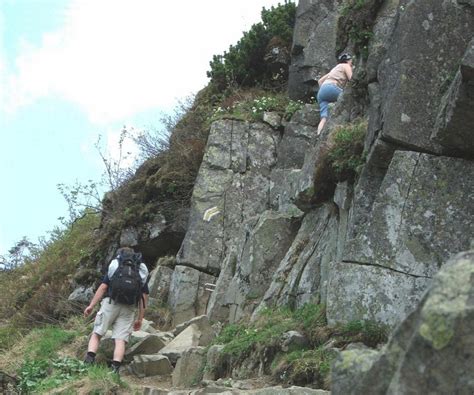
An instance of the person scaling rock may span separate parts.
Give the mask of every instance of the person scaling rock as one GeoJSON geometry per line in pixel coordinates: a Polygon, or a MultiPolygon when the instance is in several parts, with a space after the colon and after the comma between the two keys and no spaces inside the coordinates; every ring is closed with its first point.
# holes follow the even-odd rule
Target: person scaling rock
{"type": "Polygon", "coordinates": [[[339,96],[343,90],[346,84],[352,77],[352,70],[353,66],[352,61],[352,55],[345,53],[338,56],[338,64],[328,73],[318,80],[319,90],[316,97],[320,107],[320,122],[317,131],[318,136],[321,132],[327,120],[329,113],[329,103],[336,102],[339,96]]]}

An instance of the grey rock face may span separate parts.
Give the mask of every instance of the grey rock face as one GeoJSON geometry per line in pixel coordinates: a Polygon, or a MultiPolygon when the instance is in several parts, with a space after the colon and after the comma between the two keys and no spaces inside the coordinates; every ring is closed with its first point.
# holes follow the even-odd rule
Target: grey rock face
{"type": "Polygon", "coordinates": [[[229,306],[230,312],[229,321],[238,321],[246,315],[250,315],[262,298],[271,280],[271,275],[291,244],[299,227],[301,212],[287,213],[279,213],[268,211],[261,216],[258,223],[250,234],[243,249],[241,258],[237,262],[233,278],[226,293],[225,304],[229,306]]]}
{"type": "Polygon", "coordinates": [[[214,123],[211,129],[205,154],[193,192],[193,200],[188,231],[177,258],[179,263],[203,269],[217,274],[221,268],[227,239],[233,236],[243,221],[265,210],[268,205],[269,173],[271,168],[275,163],[277,134],[270,126],[262,124],[251,124],[239,121],[225,120],[214,123]]]}
{"type": "Polygon", "coordinates": [[[173,314],[173,324],[177,325],[190,319],[198,315],[204,314],[206,310],[209,297],[209,292],[206,291],[205,286],[206,283],[214,283],[216,278],[193,268],[177,265],[172,276],[170,287],[169,299],[168,303],[173,314]]]}
{"type": "Polygon", "coordinates": [[[474,322],[474,287],[472,281],[474,277],[474,252],[470,251],[458,255],[445,265],[435,277],[431,285],[417,309],[397,328],[386,346],[377,354],[357,351],[343,352],[334,364],[332,394],[390,394],[413,393],[413,388],[419,393],[446,394],[450,393],[469,394],[474,391],[474,336],[472,329],[474,322]],[[356,371],[351,371],[351,367],[358,360],[356,371]]]}
{"type": "Polygon", "coordinates": [[[474,230],[472,220],[474,213],[474,163],[460,159],[434,156],[412,152],[397,151],[386,174],[372,209],[371,218],[366,225],[360,228],[356,237],[349,244],[349,250],[344,261],[378,265],[411,275],[432,277],[446,260],[454,253],[467,249],[470,241],[469,236],[474,230]]]}
{"type": "Polygon", "coordinates": [[[388,50],[379,68],[378,77],[381,86],[383,126],[382,134],[385,139],[404,146],[427,152],[441,152],[441,147],[430,139],[438,113],[441,96],[448,87],[444,86],[449,76],[456,72],[459,62],[466,50],[467,44],[472,38],[474,23],[472,8],[466,7],[461,8],[454,2],[443,2],[418,1],[405,3],[398,11],[398,20],[392,36],[388,50]]]}
{"type": "Polygon", "coordinates": [[[314,80],[319,78],[330,70],[335,64],[335,53],[337,33],[337,21],[339,16],[338,9],[339,1],[329,0],[314,1],[310,0],[301,0],[298,4],[296,21],[294,31],[292,51],[292,62],[290,68],[288,87],[289,96],[293,99],[301,99],[313,95],[317,84],[314,80]]]}
{"type": "Polygon", "coordinates": [[[433,135],[433,139],[443,146],[445,152],[471,157],[474,157],[474,141],[472,138],[472,132],[474,128],[474,40],[472,39],[467,51],[461,62],[461,66],[441,104],[440,114],[438,117],[436,128],[433,135]]]}
{"type": "Polygon", "coordinates": [[[343,262],[335,265],[331,271],[328,301],[328,318],[331,322],[346,321],[360,317],[377,320],[393,325],[414,309],[430,279],[447,259],[457,252],[469,248],[470,238],[474,230],[472,220],[474,213],[474,163],[465,160],[398,151],[396,152],[373,205],[369,220],[358,228],[354,239],[349,240],[343,262]]]}
{"type": "Polygon", "coordinates": [[[316,105],[305,105],[302,109],[295,113],[290,122],[286,125],[282,139],[278,146],[277,155],[278,155],[277,168],[292,169],[297,169],[303,167],[305,153],[309,147],[312,138],[316,133],[319,120],[319,111],[316,105]]]}
{"type": "Polygon", "coordinates": [[[321,277],[323,273],[328,271],[323,269],[335,258],[334,254],[336,250],[334,237],[338,234],[330,234],[337,230],[336,222],[336,213],[333,206],[329,204],[321,208],[307,214],[304,219],[300,229],[291,246],[275,271],[272,277],[271,283],[266,291],[262,301],[255,313],[254,319],[262,308],[281,305],[288,305],[299,307],[308,302],[321,302],[321,277]]]}
{"type": "Polygon", "coordinates": [[[150,296],[152,298],[158,299],[160,302],[165,303],[167,302],[173,271],[171,268],[164,266],[159,265],[150,274],[150,279],[148,283],[149,286],[150,296]]]}

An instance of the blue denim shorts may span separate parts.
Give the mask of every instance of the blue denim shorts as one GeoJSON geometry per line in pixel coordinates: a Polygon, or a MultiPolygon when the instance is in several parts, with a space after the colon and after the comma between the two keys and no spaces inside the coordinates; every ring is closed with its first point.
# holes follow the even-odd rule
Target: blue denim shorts
{"type": "Polygon", "coordinates": [[[327,83],[322,85],[319,90],[317,96],[317,100],[319,104],[320,108],[320,118],[328,118],[328,112],[329,103],[336,102],[339,96],[343,90],[338,86],[334,84],[327,83]]]}

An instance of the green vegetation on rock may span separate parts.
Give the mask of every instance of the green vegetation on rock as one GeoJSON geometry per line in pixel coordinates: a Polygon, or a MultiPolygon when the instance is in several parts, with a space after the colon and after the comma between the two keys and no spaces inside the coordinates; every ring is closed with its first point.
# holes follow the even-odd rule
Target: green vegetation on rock
{"type": "Polygon", "coordinates": [[[336,355],[326,345],[340,348],[350,343],[361,342],[370,347],[375,347],[387,341],[387,328],[382,325],[369,321],[353,321],[346,324],[329,327],[326,322],[324,306],[315,304],[307,304],[298,309],[292,310],[287,307],[263,310],[256,321],[252,323],[239,323],[227,325],[213,343],[224,345],[220,358],[229,366],[244,365],[247,358],[261,359],[263,355],[268,362],[267,370],[274,376],[277,381],[300,385],[312,384],[329,389],[330,364],[336,355]],[[307,345],[297,346],[283,351],[281,347],[283,336],[287,331],[297,331],[308,339],[307,345]]]}
{"type": "Polygon", "coordinates": [[[276,72],[270,69],[264,59],[266,53],[272,44],[289,51],[291,45],[296,14],[296,6],[293,2],[285,0],[285,3],[269,9],[263,9],[261,15],[263,21],[253,25],[250,30],[243,35],[236,45],[231,45],[228,51],[221,55],[214,55],[210,64],[211,70],[206,74],[211,78],[211,82],[220,92],[235,86],[251,87],[256,86],[270,86],[279,85],[287,79],[288,68],[276,72]]]}
{"type": "Polygon", "coordinates": [[[362,166],[365,162],[365,158],[363,154],[364,142],[367,131],[367,120],[357,120],[350,124],[338,126],[332,131],[330,138],[330,144],[328,152],[328,157],[329,163],[336,176],[337,181],[341,181],[352,178],[359,173],[362,166]]]}

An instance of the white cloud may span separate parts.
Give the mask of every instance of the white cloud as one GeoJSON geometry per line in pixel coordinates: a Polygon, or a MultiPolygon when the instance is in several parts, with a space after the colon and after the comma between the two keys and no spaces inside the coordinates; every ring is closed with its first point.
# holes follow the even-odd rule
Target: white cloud
{"type": "Polygon", "coordinates": [[[23,42],[21,54],[15,61],[16,68],[3,85],[8,99],[3,102],[10,113],[42,97],[55,96],[79,104],[93,123],[113,122],[151,108],[169,107],[176,99],[197,91],[205,85],[208,66],[213,54],[221,53],[240,38],[242,32],[259,20],[261,8],[279,3],[274,0],[188,0],[179,2],[151,0],[73,0],[65,15],[64,24],[60,30],[43,33],[41,45],[35,47],[27,42],[23,42]]]}

